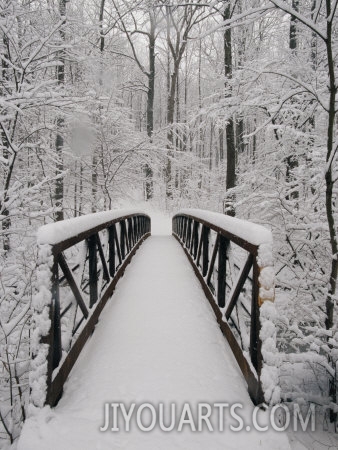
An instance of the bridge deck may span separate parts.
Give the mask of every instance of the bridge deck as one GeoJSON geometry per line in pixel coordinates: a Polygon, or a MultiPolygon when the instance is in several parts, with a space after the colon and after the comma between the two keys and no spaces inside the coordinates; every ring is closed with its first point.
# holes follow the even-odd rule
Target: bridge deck
{"type": "MultiPolygon", "coordinates": [[[[210,432],[203,426],[203,432],[192,432],[190,425],[184,425],[182,433],[177,430],[183,404],[188,403],[195,415],[198,402],[215,403],[243,403],[244,409],[237,408],[236,412],[250,426],[253,408],[241,373],[218,327],[212,311],[182,250],[173,237],[166,235],[153,235],[142,245],[118,285],[112,300],[107,304],[95,331],[78,360],[65,386],[63,397],[55,409],[45,408],[26,422],[18,446],[18,450],[59,449],[71,450],[82,449],[135,449],[139,450],[176,449],[235,449],[244,448],[249,444],[250,449],[288,449],[289,445],[285,433],[248,431],[235,432],[230,430],[230,424],[238,427],[238,420],[231,419],[229,410],[224,413],[226,423],[223,431],[219,431],[219,409],[212,409],[211,422],[216,431],[210,432]],[[157,425],[152,432],[141,432],[133,421],[131,433],[125,432],[121,411],[119,415],[120,431],[98,431],[104,422],[104,405],[108,402],[123,402],[127,407],[134,402],[138,405],[148,401],[156,407],[163,402],[167,426],[170,422],[169,408],[173,402],[177,405],[175,430],[170,432],[161,431],[157,425]]],[[[266,424],[268,419],[260,412],[259,423],[266,424]]],[[[146,425],[147,411],[144,411],[142,423],[146,425]]]]}

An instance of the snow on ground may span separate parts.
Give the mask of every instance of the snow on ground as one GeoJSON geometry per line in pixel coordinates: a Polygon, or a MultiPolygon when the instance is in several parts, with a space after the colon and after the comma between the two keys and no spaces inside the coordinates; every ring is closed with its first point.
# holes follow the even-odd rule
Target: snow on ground
{"type": "MultiPolygon", "coordinates": [[[[253,406],[249,398],[244,380],[232,354],[216,323],[213,313],[193,272],[180,246],[173,237],[168,235],[171,231],[171,220],[153,215],[153,235],[139,249],[124,276],[118,283],[115,293],[102,314],[96,329],[79,358],[65,386],[64,395],[55,409],[45,407],[26,421],[18,445],[18,450],[87,450],[113,450],[117,449],[138,450],[206,450],[224,450],[248,448],[253,449],[290,449],[286,434],[274,431],[260,432],[246,429],[252,422],[253,406]],[[120,431],[99,431],[104,424],[104,409],[107,402],[122,402],[128,409],[131,403],[141,404],[148,401],[157,409],[161,402],[164,406],[166,425],[170,423],[169,410],[173,402],[177,408],[176,425],[173,431],[167,432],[160,430],[158,425],[150,432],[140,431],[133,419],[130,432],[124,431],[124,421],[119,421],[120,431]],[[191,431],[191,424],[186,423],[181,431],[176,431],[182,407],[187,403],[195,415],[198,402],[213,403],[241,403],[245,408],[236,408],[236,413],[243,418],[245,425],[241,432],[231,431],[230,424],[237,428],[240,422],[226,411],[224,431],[219,431],[219,416],[214,408],[210,420],[215,431],[209,431],[205,423],[202,431],[191,431]]],[[[264,413],[259,413],[259,422],[267,423],[264,413]]],[[[145,410],[143,418],[148,425],[147,415],[145,410]]]]}
{"type": "Polygon", "coordinates": [[[151,232],[153,236],[162,235],[167,235],[165,236],[171,235],[172,231],[172,216],[170,215],[164,215],[163,213],[146,210],[148,212],[145,212],[151,216],[151,232]]]}
{"type": "Polygon", "coordinates": [[[308,430],[305,432],[299,430],[296,432],[288,429],[288,436],[290,444],[292,450],[336,450],[338,447],[338,440],[337,433],[325,431],[323,428],[323,424],[321,421],[315,431],[308,430]]]}

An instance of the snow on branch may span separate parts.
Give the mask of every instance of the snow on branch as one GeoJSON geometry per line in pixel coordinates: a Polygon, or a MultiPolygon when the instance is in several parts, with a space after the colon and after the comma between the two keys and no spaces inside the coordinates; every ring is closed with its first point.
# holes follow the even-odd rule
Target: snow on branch
{"type": "Polygon", "coordinates": [[[330,14],[328,18],[327,17],[327,21],[328,23],[332,22],[337,9],[338,4],[338,0],[335,0],[335,2],[333,6],[332,7],[331,13],[330,14]]]}
{"type": "Polygon", "coordinates": [[[310,29],[325,41],[326,41],[327,37],[327,34],[316,25],[313,21],[308,19],[297,11],[291,7],[287,5],[284,1],[276,0],[270,0],[270,2],[274,4],[276,8],[277,8],[293,16],[310,29]]]}
{"type": "Polygon", "coordinates": [[[235,27],[239,25],[242,25],[250,23],[263,15],[270,10],[276,9],[272,5],[270,6],[264,6],[250,9],[240,14],[235,15],[231,17],[231,18],[221,22],[217,26],[210,28],[206,33],[199,35],[199,40],[217,31],[221,28],[223,29],[235,27]]]}

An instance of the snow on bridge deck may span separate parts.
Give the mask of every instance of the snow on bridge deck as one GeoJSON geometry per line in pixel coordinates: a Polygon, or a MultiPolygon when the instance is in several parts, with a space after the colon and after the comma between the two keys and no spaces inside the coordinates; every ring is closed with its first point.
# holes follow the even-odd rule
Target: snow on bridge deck
{"type": "MultiPolygon", "coordinates": [[[[118,285],[112,299],[105,308],[94,333],[82,352],[65,385],[64,394],[59,403],[54,409],[46,407],[26,421],[18,446],[18,450],[78,450],[104,450],[125,449],[130,450],[223,449],[290,449],[286,434],[274,431],[260,432],[253,429],[252,420],[253,406],[248,395],[245,381],[217,324],[211,309],[180,245],[170,234],[170,228],[159,229],[161,234],[156,234],[156,220],[152,222],[153,234],[139,249],[118,285]],[[170,410],[172,404],[176,405],[176,424],[173,431],[167,432],[160,429],[158,422],[152,432],[140,431],[137,425],[136,412],[139,406],[149,401],[157,410],[162,403],[166,427],[171,423],[170,410]],[[118,410],[120,431],[99,431],[104,424],[104,404],[121,402],[128,408],[132,403],[136,403],[129,433],[125,430],[122,412],[118,410]],[[183,406],[189,404],[197,428],[198,405],[201,401],[211,406],[210,422],[214,430],[209,432],[206,422],[202,422],[203,431],[192,431],[192,426],[187,423],[178,431],[183,406]],[[224,409],[225,429],[220,431],[219,423],[220,407],[213,407],[213,403],[243,404],[243,410],[238,406],[234,411],[244,420],[244,427],[240,432],[231,431],[230,426],[239,427],[238,417],[231,417],[230,408],[224,409]]],[[[148,427],[150,420],[149,410],[144,409],[140,422],[148,427]]],[[[268,424],[267,413],[260,412],[258,416],[260,424],[268,424]]]]}

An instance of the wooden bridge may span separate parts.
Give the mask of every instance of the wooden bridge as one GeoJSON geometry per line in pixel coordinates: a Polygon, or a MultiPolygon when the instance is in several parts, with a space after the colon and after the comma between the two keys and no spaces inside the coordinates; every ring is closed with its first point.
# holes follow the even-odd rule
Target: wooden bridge
{"type": "MultiPolygon", "coordinates": [[[[278,400],[273,379],[276,375],[275,358],[275,329],[272,321],[274,297],[271,232],[261,226],[219,214],[200,210],[183,210],[172,218],[172,236],[151,236],[151,219],[147,214],[133,211],[109,211],[67,220],[41,227],[38,233],[39,261],[37,274],[39,287],[33,301],[32,371],[30,376],[31,402],[35,414],[25,424],[18,448],[27,450],[31,448],[78,448],[70,443],[75,439],[85,448],[115,448],[111,440],[120,448],[205,448],[209,440],[182,445],[170,443],[166,446],[155,441],[141,445],[139,439],[124,446],[117,437],[102,433],[91,442],[86,433],[89,424],[78,427],[79,416],[95,421],[95,434],[101,426],[105,402],[122,401],[203,401],[216,402],[222,400],[257,405],[278,400]],[[35,413],[45,405],[56,406],[51,413],[35,413]],[[66,431],[65,416],[72,425],[71,436],[66,431]],[[126,268],[137,251],[132,269],[126,268]],[[77,420],[74,414],[75,405],[79,405],[77,420]],[[185,256],[175,240],[184,248],[185,256]],[[65,440],[59,442],[60,432],[65,440]],[[126,270],[124,278],[116,285],[126,270]],[[48,427],[48,437],[43,430],[48,427]]],[[[288,448],[287,439],[264,433],[267,448],[288,448]]],[[[224,436],[219,435],[211,448],[241,448],[239,440],[236,447],[224,447],[224,436]]],[[[261,435],[256,433],[250,448],[264,448],[261,435]]]]}

